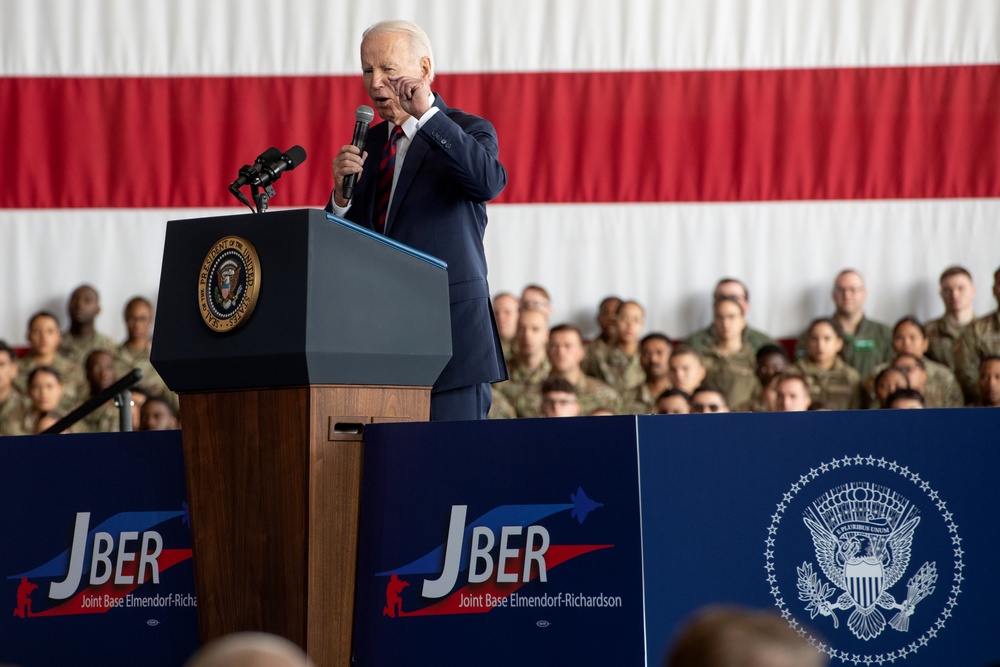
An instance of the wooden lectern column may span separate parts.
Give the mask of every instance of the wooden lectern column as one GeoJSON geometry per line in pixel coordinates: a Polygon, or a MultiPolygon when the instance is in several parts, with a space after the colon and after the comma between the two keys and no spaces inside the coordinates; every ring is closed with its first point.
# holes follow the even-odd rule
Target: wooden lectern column
{"type": "Polygon", "coordinates": [[[305,649],[318,667],[350,665],[355,584],[364,424],[387,421],[425,421],[429,418],[430,388],[405,386],[315,385],[307,387],[181,394],[182,430],[189,498],[200,633],[202,642],[236,631],[261,631],[282,635],[305,649]]]}

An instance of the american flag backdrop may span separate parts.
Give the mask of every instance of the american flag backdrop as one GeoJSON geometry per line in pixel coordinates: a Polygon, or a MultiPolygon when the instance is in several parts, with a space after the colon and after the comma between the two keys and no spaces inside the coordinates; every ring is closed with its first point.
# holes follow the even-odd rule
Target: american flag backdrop
{"type": "Polygon", "coordinates": [[[5,149],[0,193],[0,338],[23,345],[29,314],[46,307],[64,316],[69,291],[83,281],[97,286],[105,309],[97,328],[122,338],[121,307],[135,293],[155,299],[166,220],[246,211],[226,190],[239,168],[269,147],[304,146],[309,159],[278,182],[271,207],[323,207],[331,188],[330,160],[350,138],[356,106],[368,102],[360,78],[359,43],[363,28],[383,18],[407,18],[422,24],[432,39],[437,75],[433,88],[451,105],[487,117],[495,124],[510,185],[488,209],[487,251],[493,292],[541,282],[553,294],[556,321],[572,320],[591,332],[597,301],[612,292],[647,305],[647,328],[680,337],[710,321],[709,290],[723,274],[743,278],[751,287],[750,324],[778,336],[795,336],[812,316],[829,313],[832,277],[842,267],[859,268],[869,283],[868,313],[887,322],[911,312],[925,319],[940,314],[936,276],[950,263],[968,266],[978,283],[977,312],[995,307],[989,287],[1000,260],[1000,6],[995,0],[523,0],[373,0],[365,3],[312,0],[0,0],[0,125],[5,149]]]}

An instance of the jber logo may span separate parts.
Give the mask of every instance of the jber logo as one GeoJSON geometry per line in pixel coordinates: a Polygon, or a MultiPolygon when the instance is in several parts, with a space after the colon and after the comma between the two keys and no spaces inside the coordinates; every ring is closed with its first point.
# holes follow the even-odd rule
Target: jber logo
{"type": "MultiPolygon", "coordinates": [[[[446,541],[417,560],[375,575],[389,578],[386,585],[386,603],[381,614],[391,617],[483,613],[499,607],[532,606],[534,599],[521,601],[516,591],[530,581],[547,583],[549,571],[566,562],[594,551],[611,548],[611,544],[578,545],[554,544],[549,529],[538,522],[564,511],[580,525],[584,522],[588,514],[604,505],[588,497],[581,487],[570,495],[571,504],[503,505],[494,508],[469,522],[467,505],[455,505],[451,508],[446,541]],[[404,609],[403,590],[419,583],[421,597],[426,605],[419,609],[404,609]]],[[[561,606],[565,595],[565,606],[573,605],[570,594],[545,595],[554,606],[561,606]]]]}
{"type": "Polygon", "coordinates": [[[6,577],[18,581],[14,615],[20,618],[100,613],[116,608],[135,607],[196,606],[193,594],[157,594],[154,588],[160,584],[161,574],[179,563],[190,560],[192,555],[189,537],[183,545],[166,543],[163,533],[169,533],[173,538],[178,532],[172,522],[188,523],[186,510],[145,512],[123,512],[110,517],[92,528],[91,512],[78,512],[73,520],[71,544],[68,548],[38,567],[6,577]],[[140,596],[135,592],[141,585],[148,594],[140,596]]]}

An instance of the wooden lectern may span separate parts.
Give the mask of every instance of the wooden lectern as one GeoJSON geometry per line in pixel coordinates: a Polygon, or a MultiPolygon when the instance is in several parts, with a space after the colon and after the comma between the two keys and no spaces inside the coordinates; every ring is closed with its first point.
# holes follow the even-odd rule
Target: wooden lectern
{"type": "Polygon", "coordinates": [[[431,386],[451,355],[447,270],[441,261],[318,210],[297,210],[168,222],[151,360],[170,388],[180,394],[201,641],[236,631],[264,631],[284,636],[304,648],[319,667],[350,664],[363,435],[365,423],[428,420],[431,386]]]}

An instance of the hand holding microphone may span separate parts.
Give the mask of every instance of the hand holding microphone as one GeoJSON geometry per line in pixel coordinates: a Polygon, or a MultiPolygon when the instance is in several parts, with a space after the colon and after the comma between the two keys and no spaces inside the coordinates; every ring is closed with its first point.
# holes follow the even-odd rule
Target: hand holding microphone
{"type": "Polygon", "coordinates": [[[360,105],[356,111],[356,122],[351,144],[342,147],[335,158],[333,164],[333,171],[335,186],[335,203],[340,206],[346,206],[353,196],[357,179],[363,168],[363,162],[366,156],[363,149],[369,125],[374,118],[374,112],[372,108],[366,105],[360,105]]]}

